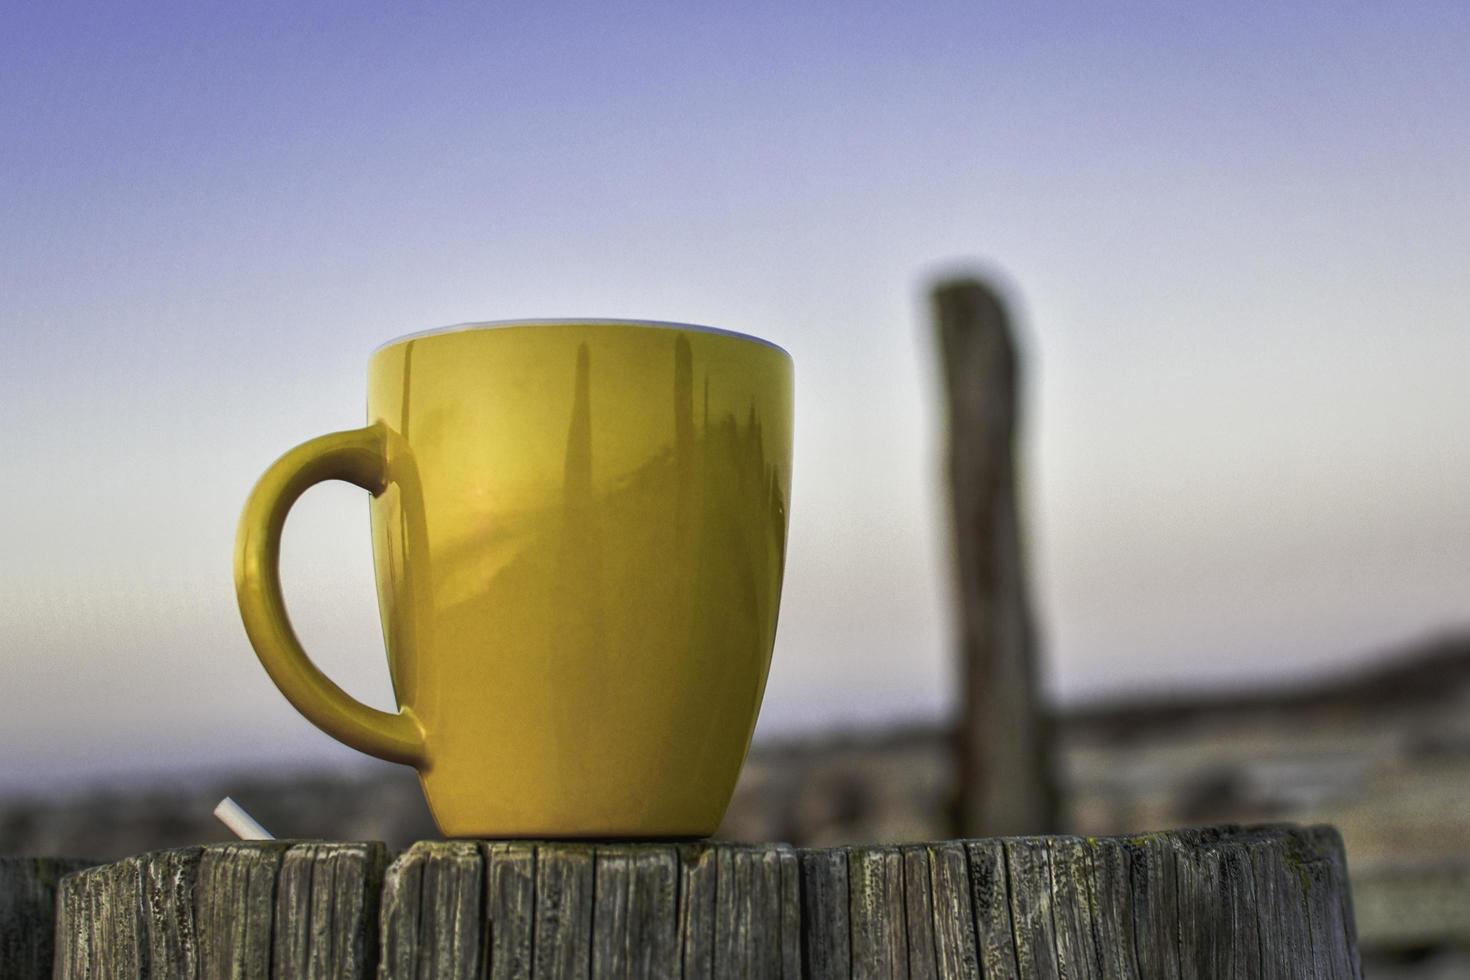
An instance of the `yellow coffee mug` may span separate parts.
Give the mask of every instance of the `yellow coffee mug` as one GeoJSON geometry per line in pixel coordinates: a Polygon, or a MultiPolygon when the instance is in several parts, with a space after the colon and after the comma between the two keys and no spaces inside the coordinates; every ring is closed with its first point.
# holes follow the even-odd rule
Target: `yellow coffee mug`
{"type": "Polygon", "coordinates": [[[378,349],[370,363],[368,426],[307,441],[274,463],[251,493],[238,530],[235,563],[237,593],[246,631],[268,673],[297,710],[329,734],[363,752],[416,767],[439,829],[450,837],[697,837],[714,833],[728,805],[762,701],[777,623],[791,482],[793,370],[789,354],[765,341],[711,328],[655,322],[575,320],[474,324],[403,338],[378,349]],[[279,540],[289,507],[309,486],[332,478],[369,490],[379,602],[398,713],[382,712],[354,700],[310,662],[288,622],[278,575],[279,540]]]}

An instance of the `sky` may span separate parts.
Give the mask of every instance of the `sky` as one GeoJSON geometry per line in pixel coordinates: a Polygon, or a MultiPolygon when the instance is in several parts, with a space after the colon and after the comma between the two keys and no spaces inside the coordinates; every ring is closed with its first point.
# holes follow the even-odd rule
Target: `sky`
{"type": "MultiPolygon", "coordinates": [[[[395,335],[468,320],[591,315],[704,323],[770,338],[792,352],[797,372],[796,460],[782,621],[758,737],[946,717],[957,707],[936,354],[926,291],[935,277],[980,270],[1009,295],[1024,352],[1023,495],[1047,692],[1065,702],[1272,683],[1330,671],[1470,619],[1470,8],[1462,4],[497,4],[2,4],[0,17],[0,643],[0,789],[74,784],[132,774],[351,764],[355,757],[297,716],[259,667],[240,627],[231,578],[233,530],[247,491],[273,458],[309,436],[362,424],[368,354],[395,335]]],[[[288,524],[282,577],[297,630],[322,669],[369,703],[390,706],[362,491],[334,484],[309,491],[288,524]]]]}

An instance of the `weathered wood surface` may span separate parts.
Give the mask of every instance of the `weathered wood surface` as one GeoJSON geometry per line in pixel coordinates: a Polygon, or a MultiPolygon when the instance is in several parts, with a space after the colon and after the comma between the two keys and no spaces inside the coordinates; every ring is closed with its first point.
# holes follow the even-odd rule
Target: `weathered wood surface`
{"type": "Polygon", "coordinates": [[[817,850],[725,844],[589,844],[455,841],[417,844],[388,863],[380,845],[309,843],[230,844],[151,854],[66,875],[59,888],[56,978],[202,977],[489,978],[970,978],[974,980],[1227,980],[1358,980],[1360,973],[1341,841],[1331,828],[1282,827],[1181,831],[1128,838],[1031,837],[817,850]]]}
{"type": "Polygon", "coordinates": [[[1051,770],[1050,723],[1038,693],[1038,643],[1030,606],[1019,502],[1017,452],[1021,376],[1016,341],[1003,302],[993,289],[977,279],[942,282],[933,289],[933,307],[947,397],[948,465],[953,519],[964,704],[956,734],[960,781],[957,830],[968,838],[1054,831],[1057,827],[1057,797],[1051,770]]]}

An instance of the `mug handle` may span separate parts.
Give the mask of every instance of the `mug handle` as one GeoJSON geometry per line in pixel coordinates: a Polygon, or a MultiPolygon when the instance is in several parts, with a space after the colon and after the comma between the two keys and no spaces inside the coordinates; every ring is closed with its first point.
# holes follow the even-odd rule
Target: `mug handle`
{"type": "Polygon", "coordinates": [[[284,695],[301,714],[332,737],[360,751],[391,761],[420,767],[426,760],[422,725],[407,706],[394,715],[360,703],[328,678],[307,656],[288,619],[278,574],[281,534],[291,505],[311,486],[330,479],[347,481],[377,496],[387,488],[385,434],[380,422],[367,427],[324,435],[299,445],[272,464],[251,492],[238,527],[234,562],[237,597],[246,632],[264,668],[284,695]]]}

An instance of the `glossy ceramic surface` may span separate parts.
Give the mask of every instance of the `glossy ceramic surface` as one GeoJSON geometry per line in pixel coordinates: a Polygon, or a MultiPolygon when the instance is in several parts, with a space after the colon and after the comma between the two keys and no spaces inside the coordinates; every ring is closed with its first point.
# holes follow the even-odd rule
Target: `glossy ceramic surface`
{"type": "Polygon", "coordinates": [[[787,354],[759,340],[695,328],[614,322],[560,322],[459,329],[403,339],[378,350],[370,363],[369,426],[312,441],[286,455],[262,478],[243,516],[237,551],[237,584],[246,628],[267,670],[302,713],[349,746],[418,767],[432,811],[446,836],[673,837],[712,834],[728,804],[759,710],[774,640],[784,560],[791,469],[793,374],[787,354]],[[381,611],[399,714],[382,713],[355,702],[308,662],[286,620],[276,573],[280,529],[290,504],[312,482],[343,478],[373,491],[372,527],[381,611]]]}

